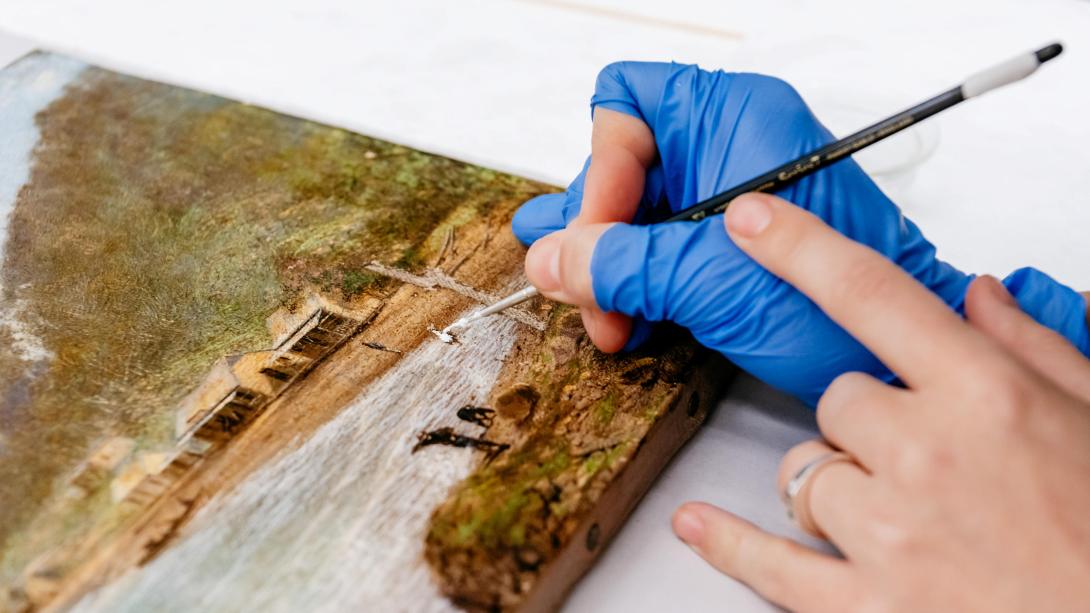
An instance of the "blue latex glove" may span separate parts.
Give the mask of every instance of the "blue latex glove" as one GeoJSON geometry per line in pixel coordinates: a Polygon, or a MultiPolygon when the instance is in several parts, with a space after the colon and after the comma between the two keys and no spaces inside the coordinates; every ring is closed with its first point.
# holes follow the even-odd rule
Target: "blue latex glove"
{"type": "MultiPolygon", "coordinates": [[[[590,264],[594,295],[599,307],[638,318],[628,349],[646,339],[647,322],[671,320],[691,330],[698,342],[718,351],[755,376],[814,405],[829,383],[843,372],[863,371],[890,383],[896,376],[797,290],[761,268],[729,240],[719,215],[700,221],[645,226],[617,224],[600,237],[590,264]]],[[[649,170],[636,224],[665,210],[678,211],[834,140],[791,86],[778,79],[754,74],[709,72],[690,65],[627,62],[609,65],[600,73],[591,105],[625,113],[645,121],[654,136],[660,159],[649,170]]],[[[775,193],[815,214],[842,233],[883,253],[961,313],[966,289],[972,277],[935,258],[935,249],[852,159],[832,165],[775,193]]],[[[1034,269],[1020,269],[1003,281],[1024,310],[1039,322],[1063,334],[1085,354],[1090,354],[1084,297],[1034,269]]],[[[565,193],[540,196],[526,203],[514,216],[513,231],[525,245],[564,227],[580,212],[586,166],[565,193]]]]}

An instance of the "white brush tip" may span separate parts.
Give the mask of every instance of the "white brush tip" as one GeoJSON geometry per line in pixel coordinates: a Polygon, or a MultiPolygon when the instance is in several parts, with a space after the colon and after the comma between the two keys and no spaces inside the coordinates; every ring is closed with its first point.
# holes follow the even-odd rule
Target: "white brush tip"
{"type": "Polygon", "coordinates": [[[453,325],[441,330],[439,330],[429,325],[428,330],[433,334],[441,341],[446,344],[450,344],[454,343],[456,339],[451,332],[453,325]]]}
{"type": "Polygon", "coordinates": [[[449,333],[452,332],[457,332],[462,330],[468,326],[470,319],[464,317],[457,320],[442,330],[449,333]]]}

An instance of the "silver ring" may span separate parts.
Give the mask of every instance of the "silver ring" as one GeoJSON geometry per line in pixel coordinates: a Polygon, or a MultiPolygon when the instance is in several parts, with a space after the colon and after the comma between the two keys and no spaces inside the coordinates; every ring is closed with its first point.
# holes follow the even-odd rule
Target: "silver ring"
{"type": "Polygon", "coordinates": [[[811,512],[809,502],[809,485],[812,481],[812,477],[823,468],[835,462],[841,462],[856,463],[853,457],[845,452],[837,451],[830,451],[813,459],[802,467],[788,482],[782,493],[782,498],[786,508],[788,517],[793,520],[805,531],[819,537],[824,537],[821,531],[814,521],[811,512]]]}

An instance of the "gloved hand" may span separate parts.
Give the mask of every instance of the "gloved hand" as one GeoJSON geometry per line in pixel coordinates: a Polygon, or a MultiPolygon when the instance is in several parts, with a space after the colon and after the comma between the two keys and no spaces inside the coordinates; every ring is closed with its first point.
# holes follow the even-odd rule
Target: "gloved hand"
{"type": "MultiPolygon", "coordinates": [[[[526,273],[546,296],[584,306],[584,321],[602,328],[602,321],[586,321],[596,308],[637,318],[629,349],[647,337],[645,321],[671,320],[689,329],[700,343],[718,351],[755,376],[814,405],[830,381],[846,371],[863,371],[888,382],[897,378],[867,350],[799,292],[759,266],[730,242],[720,214],[701,221],[652,225],[600,224],[604,222],[641,222],[666,210],[678,211],[834,140],[792,88],[781,80],[756,74],[709,72],[689,65],[627,62],[609,65],[600,73],[591,103],[595,125],[591,159],[565,193],[540,196],[524,204],[513,219],[514,234],[527,245],[557,231],[530,249],[526,273]],[[576,227],[560,232],[578,217],[576,227]]],[[[776,194],[814,213],[843,234],[886,255],[961,314],[966,290],[972,277],[935,258],[935,249],[853,160],[849,158],[782,189],[776,194]]],[[[1085,354],[1090,354],[1084,297],[1033,269],[1021,269],[1003,281],[1025,311],[1039,322],[1063,334],[1085,354]]],[[[605,325],[627,333],[626,327],[609,320],[605,325]]]]}

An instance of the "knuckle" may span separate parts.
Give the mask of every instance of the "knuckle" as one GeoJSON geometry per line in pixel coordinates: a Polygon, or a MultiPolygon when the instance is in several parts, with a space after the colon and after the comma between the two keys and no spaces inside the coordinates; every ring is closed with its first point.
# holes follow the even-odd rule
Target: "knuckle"
{"type": "Polygon", "coordinates": [[[921,547],[920,539],[913,532],[900,526],[888,525],[872,532],[872,538],[877,547],[887,555],[910,559],[915,557],[921,547]]]}
{"type": "Polygon", "coordinates": [[[783,561],[799,555],[801,547],[792,541],[778,539],[765,543],[757,559],[754,572],[760,574],[762,591],[767,594],[780,596],[790,593],[798,587],[794,582],[790,581],[783,567],[783,561]]]}
{"type": "Polygon", "coordinates": [[[913,442],[905,442],[899,447],[894,456],[893,468],[896,478],[903,484],[916,489],[926,488],[949,470],[954,462],[954,455],[940,444],[913,442]]]}
{"type": "Polygon", "coordinates": [[[1004,367],[997,369],[989,369],[972,378],[974,382],[970,388],[968,402],[976,417],[1003,429],[1020,429],[1032,412],[1033,400],[1033,392],[1031,386],[1027,384],[1022,373],[1012,367],[1004,367]]]}
{"type": "Polygon", "coordinates": [[[852,613],[893,613],[898,610],[889,599],[888,597],[878,593],[871,593],[856,599],[855,603],[851,608],[852,613]]]}
{"type": "MultiPolygon", "coordinates": [[[[771,235],[766,244],[767,253],[765,258],[773,271],[787,277],[794,271],[802,269],[807,263],[827,259],[828,246],[823,242],[822,222],[815,216],[800,208],[786,207],[782,215],[777,211],[776,232],[771,235]]],[[[826,291],[831,291],[840,287],[843,283],[837,278],[835,282],[827,284],[826,291]]],[[[831,276],[835,278],[838,273],[833,272],[831,276]]]]}
{"type": "Polygon", "coordinates": [[[806,107],[803,99],[795,87],[785,80],[772,76],[760,75],[756,76],[763,94],[773,97],[779,102],[785,102],[803,107],[806,107]]]}
{"type": "Polygon", "coordinates": [[[1013,346],[1023,346],[1035,342],[1030,326],[1026,325],[1027,321],[1017,313],[1006,311],[999,311],[1003,315],[991,321],[992,334],[1013,346]]]}
{"type": "Polygon", "coordinates": [[[614,80],[622,77],[627,63],[626,61],[614,61],[607,64],[598,72],[598,81],[607,80],[614,80]]]}
{"type": "Polygon", "coordinates": [[[889,273],[889,269],[885,260],[869,257],[856,259],[843,270],[839,282],[831,284],[831,299],[837,303],[878,304],[882,302],[889,293],[892,283],[898,279],[889,273]]]}
{"type": "Polygon", "coordinates": [[[776,115],[782,119],[781,125],[799,127],[804,127],[808,130],[812,130],[818,126],[818,122],[803,98],[796,88],[789,83],[777,77],[750,75],[756,80],[752,82],[751,89],[759,96],[754,102],[770,111],[774,111],[776,115]]]}
{"type": "Polygon", "coordinates": [[[770,547],[774,545],[758,533],[749,531],[745,531],[735,535],[733,542],[727,542],[720,540],[715,543],[715,551],[710,553],[714,558],[714,566],[732,577],[741,578],[761,572],[764,566],[764,562],[770,554],[770,547]]]}
{"type": "Polygon", "coordinates": [[[597,76],[595,88],[597,92],[610,92],[627,91],[628,87],[627,75],[633,63],[628,61],[616,61],[605,65],[599,72],[597,76]]]}
{"type": "Polygon", "coordinates": [[[861,521],[860,530],[865,538],[875,546],[875,551],[879,551],[886,555],[904,558],[911,557],[922,548],[923,544],[918,527],[905,520],[904,514],[898,513],[896,509],[876,507],[870,509],[866,517],[861,521]]]}
{"type": "Polygon", "coordinates": [[[891,514],[880,512],[872,512],[865,524],[865,530],[870,539],[884,551],[892,553],[908,553],[918,546],[918,531],[911,529],[891,514]]]}
{"type": "Polygon", "coordinates": [[[1067,341],[1051,330],[1040,325],[1030,316],[1020,311],[1001,311],[1002,315],[991,319],[987,325],[987,334],[996,338],[1002,344],[1008,348],[1017,348],[1016,353],[1030,354],[1035,352],[1044,353],[1050,353],[1056,350],[1059,342],[1064,345],[1067,341]]]}
{"type": "Polygon", "coordinates": [[[715,540],[705,548],[704,555],[715,568],[731,577],[739,577],[741,573],[744,551],[749,548],[748,539],[742,536],[732,547],[725,547],[715,540]]]}
{"type": "Polygon", "coordinates": [[[847,372],[837,377],[829,384],[819,400],[816,409],[816,416],[819,426],[823,429],[828,426],[835,423],[856,400],[860,392],[861,387],[865,382],[867,375],[859,372],[847,372]]]}

